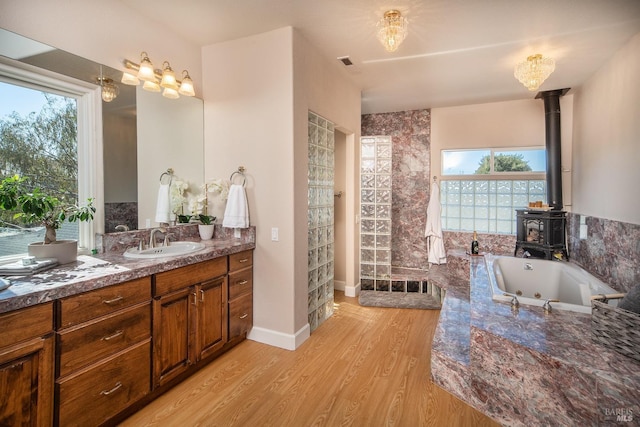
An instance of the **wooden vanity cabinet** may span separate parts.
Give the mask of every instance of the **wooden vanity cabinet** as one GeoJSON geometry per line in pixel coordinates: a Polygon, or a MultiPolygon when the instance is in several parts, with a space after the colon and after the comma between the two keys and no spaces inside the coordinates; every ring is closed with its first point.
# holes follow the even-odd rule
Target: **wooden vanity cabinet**
{"type": "Polygon", "coordinates": [[[251,329],[253,322],[253,267],[253,251],[249,250],[235,254],[229,256],[229,304],[229,340],[245,335],[251,329]]]}
{"type": "Polygon", "coordinates": [[[30,425],[47,426],[52,424],[53,416],[54,343],[53,338],[53,303],[51,302],[6,313],[0,315],[0,376],[0,397],[3,401],[0,405],[0,425],[30,425]]]}
{"type": "Polygon", "coordinates": [[[55,387],[57,403],[56,420],[58,425],[97,425],[103,423],[142,398],[150,392],[151,350],[151,277],[138,279],[57,300],[56,363],[56,376],[55,387]]]}
{"type": "Polygon", "coordinates": [[[223,347],[227,340],[227,257],[221,257],[212,260],[160,273],[155,275],[153,310],[153,335],[154,339],[153,364],[153,385],[154,389],[165,384],[183,373],[196,363],[223,347]]]}

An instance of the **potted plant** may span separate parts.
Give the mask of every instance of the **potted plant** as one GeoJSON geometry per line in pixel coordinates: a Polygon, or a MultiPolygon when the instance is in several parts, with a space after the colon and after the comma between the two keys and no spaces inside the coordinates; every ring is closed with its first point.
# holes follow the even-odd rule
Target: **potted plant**
{"type": "Polygon", "coordinates": [[[45,228],[44,241],[30,244],[28,248],[29,255],[39,258],[57,258],[60,264],[75,261],[77,256],[77,240],[56,240],[56,231],[65,220],[71,222],[92,220],[96,210],[93,204],[93,199],[89,198],[85,206],[64,203],[56,197],[45,194],[40,188],[36,187],[30,190],[27,184],[27,178],[14,175],[0,181],[0,209],[15,212],[12,218],[21,220],[24,224],[42,224],[45,228]]]}
{"type": "Polygon", "coordinates": [[[198,226],[199,233],[202,240],[209,240],[213,237],[215,224],[214,226],[213,222],[216,218],[215,216],[211,216],[204,214],[199,214],[198,218],[201,223],[198,226]]]}

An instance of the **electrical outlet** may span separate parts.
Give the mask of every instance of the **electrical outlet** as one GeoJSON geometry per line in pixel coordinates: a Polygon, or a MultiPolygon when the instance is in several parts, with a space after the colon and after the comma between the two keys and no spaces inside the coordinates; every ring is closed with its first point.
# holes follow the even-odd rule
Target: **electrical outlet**
{"type": "Polygon", "coordinates": [[[271,232],[271,240],[274,241],[279,241],[279,229],[276,227],[272,227],[271,232]]]}

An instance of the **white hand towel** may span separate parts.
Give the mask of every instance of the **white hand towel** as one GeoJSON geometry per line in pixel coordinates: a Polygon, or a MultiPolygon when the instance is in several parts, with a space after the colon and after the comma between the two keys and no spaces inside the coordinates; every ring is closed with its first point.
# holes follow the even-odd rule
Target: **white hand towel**
{"type": "Polygon", "coordinates": [[[13,275],[29,275],[38,273],[52,268],[58,265],[58,260],[54,258],[43,258],[35,260],[35,263],[30,265],[25,265],[20,261],[0,266],[0,275],[10,276],[13,275]]]}
{"type": "Polygon", "coordinates": [[[157,204],[156,214],[155,221],[159,223],[169,223],[170,221],[171,210],[170,195],[170,184],[161,184],[158,191],[157,204]]]}
{"type": "Polygon", "coordinates": [[[441,211],[440,192],[437,182],[432,184],[431,194],[427,211],[427,217],[425,231],[425,237],[427,237],[428,243],[428,262],[432,264],[445,264],[447,261],[446,256],[446,252],[444,247],[441,220],[441,211]]]}
{"type": "Polygon", "coordinates": [[[229,193],[223,220],[223,227],[230,228],[245,228],[249,227],[249,216],[248,205],[244,186],[239,184],[234,184],[230,186],[229,193]]]}

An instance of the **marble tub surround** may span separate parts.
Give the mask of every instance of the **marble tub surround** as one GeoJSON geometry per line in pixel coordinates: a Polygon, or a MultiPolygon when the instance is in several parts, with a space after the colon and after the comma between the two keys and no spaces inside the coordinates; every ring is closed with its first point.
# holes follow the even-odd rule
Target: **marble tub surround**
{"type": "MultiPolygon", "coordinates": [[[[477,233],[478,238],[480,253],[490,253],[498,255],[513,255],[516,242],[516,235],[499,234],[477,233]]],[[[447,250],[458,248],[465,248],[465,251],[469,251],[473,237],[473,232],[468,232],[448,231],[444,229],[443,234],[444,245],[447,250]]]]}
{"type": "Polygon", "coordinates": [[[622,292],[627,292],[636,285],[640,283],[640,234],[640,225],[593,217],[569,212],[568,217],[568,246],[571,261],[576,263],[614,288],[622,292]],[[581,229],[586,232],[581,233],[581,229]]]}
{"type": "MultiPolygon", "coordinates": [[[[80,255],[76,262],[62,265],[42,273],[29,276],[10,276],[12,286],[0,292],[0,313],[6,312],[131,280],[219,257],[255,248],[255,227],[244,230],[244,237],[239,239],[227,236],[234,233],[221,233],[211,240],[202,241],[206,248],[186,255],[153,259],[130,259],[123,256],[124,249],[114,244],[109,247],[117,249],[92,256],[80,255]]],[[[119,235],[129,234],[138,235],[138,231],[123,233],[113,233],[119,235]]],[[[183,226],[195,228],[197,236],[197,226],[183,226]]],[[[126,240],[126,236],[120,236],[121,240],[126,240]]]]}
{"type": "Polygon", "coordinates": [[[470,291],[455,288],[469,287],[460,279],[450,281],[432,347],[432,377],[434,382],[501,423],[515,426],[538,425],[615,425],[617,411],[632,411],[633,415],[640,414],[640,364],[590,341],[590,315],[557,310],[546,315],[541,307],[522,306],[514,312],[508,303],[496,302],[491,299],[486,267],[483,257],[471,257],[470,262],[470,291]]]}

